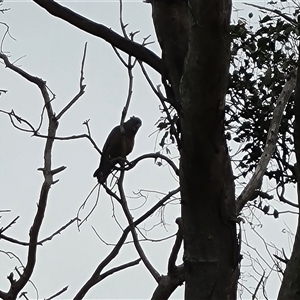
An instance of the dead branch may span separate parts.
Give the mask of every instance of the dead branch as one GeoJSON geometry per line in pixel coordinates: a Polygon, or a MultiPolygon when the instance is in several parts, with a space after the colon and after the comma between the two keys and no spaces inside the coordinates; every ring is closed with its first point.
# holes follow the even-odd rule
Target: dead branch
{"type": "Polygon", "coordinates": [[[286,264],[289,262],[289,259],[285,258],[283,258],[275,254],[273,254],[274,257],[280,261],[286,264]]]}
{"type": "Polygon", "coordinates": [[[10,112],[2,110],[0,110],[0,113],[3,113],[9,116],[11,123],[15,128],[21,131],[33,133],[37,131],[35,129],[33,126],[30,122],[19,116],[15,114],[14,110],[13,110],[10,112]],[[23,123],[27,124],[27,126],[31,129],[26,129],[19,126],[15,123],[15,120],[19,122],[20,124],[23,123]]]}
{"type": "Polygon", "coordinates": [[[261,12],[270,12],[275,14],[283,18],[290,23],[295,26],[297,26],[297,21],[289,17],[285,14],[280,11],[281,10],[276,9],[272,9],[265,7],[254,4],[248,3],[242,3],[245,5],[251,6],[259,9],[263,11],[261,12]]]}
{"type": "MultiPolygon", "coordinates": [[[[43,245],[44,242],[52,240],[54,236],[58,235],[59,234],[68,227],[75,222],[75,221],[79,219],[77,217],[72,219],[68,222],[68,223],[64,225],[52,234],[49,236],[37,242],[37,245],[43,245]]],[[[24,246],[28,246],[30,244],[27,242],[23,242],[13,238],[7,236],[2,234],[0,234],[0,239],[2,239],[10,242],[13,243],[24,246]]]]}
{"type": "MultiPolygon", "coordinates": [[[[17,220],[18,220],[20,216],[18,216],[10,222],[6,227],[0,229],[0,234],[1,234],[4,232],[14,224],[15,224],[17,220]]],[[[1,235],[0,236],[1,238],[1,235]]]]}
{"type": "MultiPolygon", "coordinates": [[[[139,232],[143,236],[142,240],[140,237],[139,240],[141,242],[150,242],[155,243],[165,241],[170,239],[176,236],[176,234],[173,234],[169,236],[163,238],[157,239],[151,239],[144,236],[138,228],[137,228],[139,232]]],[[[107,246],[114,246],[117,244],[113,243],[110,243],[104,240],[93,226],[91,226],[94,232],[101,242],[107,246]]],[[[124,242],[124,245],[128,244],[132,244],[134,242],[132,240],[124,242]]]]}
{"type": "Polygon", "coordinates": [[[77,139],[86,138],[90,141],[98,153],[102,155],[102,152],[98,147],[96,143],[89,134],[84,134],[76,135],[65,137],[50,136],[41,134],[39,133],[34,133],[34,136],[42,138],[51,138],[51,139],[64,141],[77,139]]]}
{"type": "MultiPolygon", "coordinates": [[[[118,254],[121,248],[124,244],[128,235],[131,230],[131,226],[129,225],[124,229],[122,234],[119,240],[115,246],[105,259],[100,263],[90,278],[83,286],[74,298],[74,300],[78,300],[83,298],[86,294],[97,282],[99,276],[100,276],[101,272],[118,254]]],[[[157,203],[149,210],[135,221],[133,222],[132,226],[137,226],[151,215],[162,205],[172,197],[179,192],[179,188],[178,188],[170,192],[157,203]]]]}
{"type": "Polygon", "coordinates": [[[68,103],[56,117],[57,121],[58,120],[62,117],[65,112],[69,110],[72,105],[85,93],[85,89],[86,85],[83,85],[84,76],[83,72],[86,55],[87,46],[87,42],[86,42],[84,47],[84,51],[82,61],[80,74],[79,91],[77,95],[68,103]]]}
{"type": "Polygon", "coordinates": [[[33,1],[46,10],[52,15],[61,19],[86,32],[103,39],[104,40],[115,47],[134,57],[143,61],[146,63],[159,73],[163,72],[162,71],[161,59],[154,53],[150,50],[139,44],[130,40],[126,39],[110,29],[101,24],[92,21],[86,18],[59,4],[52,0],[47,1],[41,0],[35,0],[33,1]]]}
{"type": "Polygon", "coordinates": [[[179,175],[179,170],[173,161],[169,158],[157,152],[158,153],[151,153],[142,155],[130,162],[129,161],[129,166],[124,169],[126,171],[131,169],[140,161],[144,159],[150,158],[154,158],[155,160],[159,158],[167,162],[169,165],[173,170],[178,177],[179,175]]]}
{"type": "Polygon", "coordinates": [[[263,282],[263,280],[265,276],[265,271],[263,271],[263,273],[258,283],[252,296],[252,299],[255,299],[256,297],[256,295],[258,291],[260,286],[263,282]]]}
{"type": "Polygon", "coordinates": [[[72,219],[71,220],[56,231],[51,235],[41,240],[36,244],[41,245],[44,243],[44,242],[52,240],[52,238],[59,234],[61,234],[61,232],[67,228],[76,221],[77,221],[77,217],[76,217],[72,219]]]}
{"type": "Polygon", "coordinates": [[[174,273],[176,270],[176,262],[178,254],[179,251],[183,240],[182,222],[181,218],[177,218],[176,221],[176,222],[178,226],[178,230],[176,236],[175,242],[172,249],[169,259],[168,264],[168,274],[174,274],[174,273]]]}
{"type": "MultiPolygon", "coordinates": [[[[16,39],[10,34],[9,27],[6,23],[2,22],[0,22],[0,24],[5,26],[6,28],[6,30],[1,40],[0,47],[0,52],[3,52],[3,44],[6,37],[7,36],[9,36],[11,39],[16,41],[16,39]]],[[[11,9],[1,9],[0,12],[5,13],[3,12],[7,11],[11,9]]]]}
{"type": "Polygon", "coordinates": [[[129,210],[123,186],[124,174],[124,170],[122,170],[121,173],[120,177],[118,181],[118,187],[120,195],[121,201],[121,205],[128,222],[132,236],[134,243],[136,249],[145,266],[157,282],[159,282],[161,276],[160,275],[150,262],[144,252],[140,244],[136,230],[134,225],[133,218],[129,210]]]}
{"type": "Polygon", "coordinates": [[[286,105],[296,85],[296,69],[291,72],[289,79],[286,82],[277,100],[272,119],[270,125],[264,150],[254,172],[254,173],[247,185],[237,199],[236,206],[236,210],[237,214],[239,214],[247,202],[251,199],[253,194],[255,190],[260,189],[265,172],[272,155],[275,149],[279,127],[281,122],[282,115],[284,111],[286,105]]]}
{"type": "Polygon", "coordinates": [[[119,266],[111,269],[105,272],[99,276],[98,282],[99,282],[109,276],[117,272],[133,266],[139,264],[139,263],[141,260],[140,258],[125,264],[119,266]]]}
{"type": "Polygon", "coordinates": [[[87,221],[90,215],[92,214],[96,207],[98,203],[99,199],[101,185],[97,183],[88,195],[83,203],[79,208],[77,214],[77,221],[78,219],[77,226],[78,230],[83,223],[87,221]],[[85,218],[83,220],[79,219],[79,214],[81,210],[83,210],[88,200],[98,185],[99,187],[97,193],[96,201],[95,202],[92,208],[85,218]]]}
{"type": "MultiPolygon", "coordinates": [[[[21,290],[29,281],[34,269],[36,261],[37,244],[39,232],[44,218],[50,188],[54,182],[53,179],[53,174],[51,173],[52,157],[52,148],[54,139],[47,137],[44,150],[44,181],[41,188],[37,210],[32,226],[29,233],[29,241],[27,261],[23,271],[20,275],[19,279],[11,283],[9,291],[5,293],[3,292],[0,294],[4,295],[3,299],[15,299],[21,290]]],[[[58,124],[53,111],[49,94],[45,81],[28,73],[12,64],[5,54],[0,53],[0,57],[8,68],[15,72],[30,82],[36,84],[42,94],[48,117],[48,132],[47,136],[55,136],[58,124]]]]}
{"type": "Polygon", "coordinates": [[[57,297],[66,291],[67,291],[68,287],[67,285],[66,287],[65,287],[58,292],[51,296],[51,297],[43,299],[46,300],[51,300],[57,297]]]}

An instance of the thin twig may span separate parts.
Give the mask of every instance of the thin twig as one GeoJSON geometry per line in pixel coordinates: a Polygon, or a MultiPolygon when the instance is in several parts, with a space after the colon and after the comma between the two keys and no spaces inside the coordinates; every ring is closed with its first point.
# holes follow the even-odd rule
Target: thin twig
{"type": "MultiPolygon", "coordinates": [[[[96,284],[101,272],[118,254],[121,248],[124,244],[128,235],[131,230],[131,226],[127,226],[124,230],[119,240],[115,246],[105,259],[100,263],[88,281],[84,284],[80,290],[74,298],[74,300],[78,300],[83,298],[88,291],[96,284]]],[[[179,192],[180,188],[178,188],[170,192],[157,203],[149,210],[139,218],[133,222],[133,227],[138,225],[145,220],[157,210],[162,205],[172,197],[179,192]]]]}
{"type": "Polygon", "coordinates": [[[67,285],[66,287],[65,287],[58,292],[48,298],[43,299],[46,300],[51,300],[55,298],[60,295],[66,291],[67,291],[68,287],[67,285]]]}
{"type": "MultiPolygon", "coordinates": [[[[64,225],[52,234],[49,236],[37,242],[37,245],[42,245],[44,242],[52,240],[54,236],[58,235],[59,234],[77,220],[78,219],[77,217],[72,219],[68,222],[68,223],[64,225]]],[[[2,234],[0,234],[0,239],[2,239],[10,242],[13,243],[24,246],[28,246],[30,244],[27,242],[23,242],[13,238],[7,236],[2,234]]]]}
{"type": "Polygon", "coordinates": [[[105,272],[99,276],[98,282],[99,282],[104,279],[110,275],[111,275],[117,272],[132,266],[139,264],[139,262],[142,260],[139,258],[135,260],[125,264],[119,266],[111,269],[105,272]]]}
{"type": "Polygon", "coordinates": [[[84,201],[79,208],[77,212],[77,219],[78,221],[77,223],[78,231],[82,223],[86,221],[92,212],[95,208],[98,202],[98,201],[100,190],[101,185],[97,183],[89,193],[85,200],[84,201]],[[94,191],[99,185],[96,202],[90,213],[85,217],[83,221],[80,220],[79,215],[80,211],[84,209],[87,202],[90,197],[94,191]]]}
{"type": "Polygon", "coordinates": [[[276,9],[272,9],[265,7],[254,4],[248,3],[242,3],[245,5],[251,6],[259,9],[264,11],[271,12],[283,18],[292,24],[292,25],[297,26],[297,21],[289,17],[285,14],[280,11],[281,10],[276,9]]]}
{"type": "Polygon", "coordinates": [[[0,229],[0,234],[2,234],[4,232],[14,224],[15,224],[17,220],[18,220],[20,216],[18,216],[10,222],[6,227],[0,229]]]}
{"type": "Polygon", "coordinates": [[[157,283],[159,282],[161,277],[157,270],[155,269],[148,259],[143,250],[140,244],[136,230],[134,224],[132,215],[131,215],[128,207],[126,198],[123,187],[124,171],[124,169],[121,173],[118,183],[118,187],[120,195],[122,208],[127,219],[130,229],[134,243],[136,249],[138,253],[144,264],[156,281],[157,283]]]}
{"type": "Polygon", "coordinates": [[[83,84],[84,76],[83,72],[86,55],[87,46],[87,42],[86,42],[84,47],[84,51],[82,61],[80,75],[81,73],[80,78],[79,86],[80,88],[78,94],[68,103],[56,117],[56,120],[59,120],[66,111],[68,111],[71,106],[85,93],[85,89],[86,85],[83,84]]]}

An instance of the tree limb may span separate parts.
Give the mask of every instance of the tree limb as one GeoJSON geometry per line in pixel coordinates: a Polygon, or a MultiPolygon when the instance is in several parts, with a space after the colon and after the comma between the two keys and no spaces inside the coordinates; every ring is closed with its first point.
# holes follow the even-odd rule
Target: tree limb
{"type": "Polygon", "coordinates": [[[178,254],[179,251],[183,240],[182,222],[181,218],[177,218],[176,221],[176,222],[178,226],[178,230],[176,235],[176,239],[170,255],[168,263],[168,274],[170,274],[174,273],[175,270],[176,272],[176,262],[178,254]]]}
{"type": "MultiPolygon", "coordinates": [[[[29,244],[27,258],[27,262],[23,271],[20,275],[19,279],[11,283],[9,291],[4,294],[4,299],[15,299],[21,290],[29,281],[34,269],[36,261],[37,241],[39,233],[43,220],[48,198],[48,194],[51,186],[53,183],[53,176],[51,172],[52,158],[52,148],[54,140],[53,138],[47,138],[46,141],[44,151],[44,181],[41,188],[37,210],[32,226],[29,232],[29,244]]],[[[29,81],[37,85],[42,95],[48,116],[48,132],[47,136],[55,136],[58,125],[58,123],[55,119],[47,86],[45,81],[37,77],[31,75],[20,68],[10,63],[6,55],[0,52],[0,57],[4,62],[6,66],[29,81]]]]}
{"type": "Polygon", "coordinates": [[[239,214],[247,202],[251,199],[253,194],[255,190],[260,188],[262,181],[264,175],[271,157],[274,152],[277,140],[277,137],[283,113],[286,105],[296,85],[296,70],[293,70],[290,75],[290,78],[286,82],[277,100],[272,119],[270,125],[264,150],[254,172],[252,177],[246,186],[237,199],[236,208],[237,215],[239,214]]]}
{"type": "Polygon", "coordinates": [[[103,25],[92,21],[59,4],[52,0],[34,0],[34,2],[46,10],[52,15],[61,19],[88,33],[101,38],[115,47],[123,51],[128,54],[133,56],[140,60],[144,61],[146,63],[159,73],[162,71],[161,60],[157,55],[150,50],[139,44],[125,38],[103,25]]]}

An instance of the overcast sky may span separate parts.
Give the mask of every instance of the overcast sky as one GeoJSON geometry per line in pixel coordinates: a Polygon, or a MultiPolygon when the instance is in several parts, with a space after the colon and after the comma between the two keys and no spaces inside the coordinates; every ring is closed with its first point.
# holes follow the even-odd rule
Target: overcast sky
{"type": "MultiPolygon", "coordinates": [[[[127,97],[128,85],[127,71],[120,62],[110,45],[98,38],[91,36],[52,16],[31,1],[6,1],[2,7],[11,9],[1,16],[1,21],[9,25],[12,38],[6,36],[2,50],[19,66],[31,74],[42,78],[57,97],[52,103],[56,114],[75,96],[79,89],[80,70],[84,44],[88,42],[84,72],[86,92],[61,120],[57,135],[66,136],[85,133],[87,129],[81,124],[89,118],[92,135],[101,149],[110,130],[120,122],[121,113],[127,97]]],[[[80,231],[73,225],[38,249],[36,269],[31,279],[38,289],[40,298],[48,297],[68,284],[69,288],[60,299],[73,298],[98,265],[113,248],[102,243],[90,227],[95,227],[103,239],[109,243],[116,243],[122,232],[112,217],[112,206],[110,198],[101,190],[100,201],[94,213],[80,231]]],[[[6,234],[26,242],[35,212],[43,177],[37,169],[43,165],[44,140],[12,128],[7,115],[1,114],[0,119],[0,209],[11,209],[1,218],[1,226],[6,226],[16,215],[21,217],[6,234]]],[[[51,188],[44,222],[41,229],[40,239],[48,236],[77,215],[78,209],[96,183],[92,175],[99,163],[99,155],[87,140],[56,141],[53,150],[53,167],[67,166],[66,170],[54,177],[60,181],[51,188]]],[[[146,160],[125,175],[126,194],[131,197],[129,204],[133,214],[136,218],[152,206],[167,193],[178,186],[177,179],[167,166],[157,166],[153,160],[146,160]],[[142,190],[144,197],[139,198],[134,194],[142,190]]],[[[159,103],[137,66],[134,72],[134,90],[128,116],[136,115],[144,121],[136,137],[136,145],[129,159],[148,153],[160,150],[158,143],[155,125],[160,116],[159,103]]],[[[142,263],[139,265],[113,275],[91,289],[87,296],[88,299],[149,299],[157,285],[142,263]]],[[[9,92],[0,96],[0,109],[9,111],[14,108],[15,113],[32,122],[35,126],[39,123],[43,102],[38,89],[15,73],[2,67],[0,71],[1,87],[9,92]]],[[[61,1],[60,3],[93,20],[120,32],[118,1],[61,1]]],[[[151,19],[151,6],[140,1],[124,1],[124,22],[129,23],[128,32],[140,30],[136,40],[141,42],[150,33],[155,44],[148,46],[160,56],[151,19]]],[[[180,214],[180,205],[168,205],[164,211],[165,226],[153,226],[160,222],[161,214],[155,214],[142,225],[145,234],[151,239],[168,237],[176,232],[175,220],[180,214]]],[[[168,258],[174,238],[163,242],[146,242],[142,244],[150,260],[161,274],[166,274],[168,258]]],[[[10,285],[6,277],[18,263],[14,260],[0,252],[0,289],[6,291],[10,285]]],[[[120,254],[109,266],[110,268],[139,258],[131,243],[123,247],[120,254]]],[[[288,235],[281,230],[285,228],[284,221],[272,222],[270,226],[279,228],[270,232],[270,239],[277,235],[287,245],[291,245],[288,235]]],[[[15,253],[26,263],[27,249],[0,240],[0,248],[15,253]]],[[[119,208],[115,203],[115,212],[121,225],[126,228],[126,222],[119,208]]],[[[160,83],[160,77],[149,68],[155,86],[160,83]]],[[[183,288],[179,288],[173,295],[172,299],[183,298],[183,288]]],[[[171,147],[171,155],[177,164],[178,153],[175,147],[171,147]]],[[[30,284],[25,289],[33,299],[36,293],[30,284]]],[[[81,217],[85,215],[96,197],[94,193],[81,217]]],[[[295,220],[289,218],[291,229],[295,228],[295,220]]],[[[46,133],[46,127],[42,126],[41,133],[46,133]]],[[[6,28],[1,25],[2,36],[6,28]]],[[[266,3],[256,2],[262,6],[266,3]]],[[[239,16],[234,12],[233,17],[239,16]]]]}

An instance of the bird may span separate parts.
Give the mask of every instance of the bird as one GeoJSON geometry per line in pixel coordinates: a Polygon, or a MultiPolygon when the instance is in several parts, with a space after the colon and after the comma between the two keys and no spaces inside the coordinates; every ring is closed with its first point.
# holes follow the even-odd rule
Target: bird
{"type": "Polygon", "coordinates": [[[134,143],[134,139],[137,132],[141,126],[142,122],[140,118],[133,116],[123,124],[124,131],[124,135],[122,135],[120,125],[114,127],[108,136],[105,143],[103,147],[99,168],[94,172],[93,177],[96,177],[99,183],[101,184],[105,183],[107,178],[115,166],[118,162],[118,158],[124,158],[133,151],[134,143]]]}

